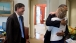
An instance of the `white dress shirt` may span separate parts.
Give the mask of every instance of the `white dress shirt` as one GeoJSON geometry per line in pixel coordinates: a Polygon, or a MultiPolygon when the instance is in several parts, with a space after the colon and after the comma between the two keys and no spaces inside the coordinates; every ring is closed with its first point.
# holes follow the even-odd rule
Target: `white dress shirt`
{"type": "Polygon", "coordinates": [[[19,22],[19,16],[17,12],[15,12],[18,20],[19,22]]]}

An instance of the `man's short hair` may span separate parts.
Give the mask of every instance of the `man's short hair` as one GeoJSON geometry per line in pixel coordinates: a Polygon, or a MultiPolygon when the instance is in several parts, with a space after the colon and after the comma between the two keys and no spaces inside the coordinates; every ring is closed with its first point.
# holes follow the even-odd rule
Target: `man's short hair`
{"type": "Polygon", "coordinates": [[[17,11],[17,8],[25,7],[25,5],[21,3],[17,3],[15,6],[15,11],[17,11]]]}
{"type": "Polygon", "coordinates": [[[57,8],[61,7],[65,7],[63,6],[67,7],[67,5],[63,4],[62,4],[57,8]]]}

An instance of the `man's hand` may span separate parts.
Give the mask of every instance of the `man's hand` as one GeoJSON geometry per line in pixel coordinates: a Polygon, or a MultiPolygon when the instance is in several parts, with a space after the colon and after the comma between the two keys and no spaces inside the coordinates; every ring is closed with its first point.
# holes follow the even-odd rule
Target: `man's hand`
{"type": "Polygon", "coordinates": [[[58,32],[57,35],[58,36],[64,36],[65,34],[63,31],[62,32],[58,32]]]}
{"type": "Polygon", "coordinates": [[[50,12],[50,14],[55,14],[55,12],[50,12]]]}
{"type": "Polygon", "coordinates": [[[66,25],[66,21],[63,19],[62,21],[61,19],[61,23],[62,25],[66,25]]]}

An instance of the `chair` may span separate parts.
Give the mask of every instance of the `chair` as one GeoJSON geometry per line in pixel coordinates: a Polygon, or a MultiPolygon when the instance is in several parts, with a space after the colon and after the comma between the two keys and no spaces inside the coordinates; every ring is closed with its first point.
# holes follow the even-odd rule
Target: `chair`
{"type": "Polygon", "coordinates": [[[23,28],[25,29],[25,31],[26,43],[30,43],[29,40],[29,28],[27,27],[23,28]]]}
{"type": "Polygon", "coordinates": [[[6,22],[2,22],[2,28],[5,32],[6,30],[6,22]]]}

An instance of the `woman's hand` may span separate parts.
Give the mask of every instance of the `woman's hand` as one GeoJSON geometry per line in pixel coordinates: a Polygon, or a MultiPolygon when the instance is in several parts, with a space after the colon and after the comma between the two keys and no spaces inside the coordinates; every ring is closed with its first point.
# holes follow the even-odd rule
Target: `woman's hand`
{"type": "Polygon", "coordinates": [[[64,36],[65,34],[63,31],[62,32],[58,32],[57,35],[58,36],[64,36]]]}
{"type": "Polygon", "coordinates": [[[66,21],[63,19],[62,21],[61,19],[61,24],[65,26],[66,25],[66,21]]]}
{"type": "Polygon", "coordinates": [[[55,14],[57,12],[50,12],[50,14],[55,14]]]}

